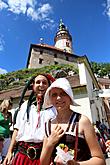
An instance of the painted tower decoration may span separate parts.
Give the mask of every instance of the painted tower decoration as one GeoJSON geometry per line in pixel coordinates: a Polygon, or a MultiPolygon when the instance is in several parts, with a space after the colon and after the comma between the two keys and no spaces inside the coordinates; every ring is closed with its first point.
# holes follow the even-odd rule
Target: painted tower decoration
{"type": "Polygon", "coordinates": [[[66,52],[71,53],[73,53],[72,46],[72,38],[69,32],[62,21],[62,20],[61,18],[59,28],[54,39],[55,45],[55,47],[62,49],[66,52]]]}

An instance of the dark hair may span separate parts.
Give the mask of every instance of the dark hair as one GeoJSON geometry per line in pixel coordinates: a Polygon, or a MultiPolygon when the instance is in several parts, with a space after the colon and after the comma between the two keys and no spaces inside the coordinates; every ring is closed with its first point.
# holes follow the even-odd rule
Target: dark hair
{"type": "MultiPolygon", "coordinates": [[[[33,85],[35,81],[35,78],[40,75],[44,76],[44,78],[45,76],[48,81],[48,85],[50,86],[50,85],[54,80],[55,82],[55,78],[54,78],[49,74],[40,74],[36,76],[34,76],[27,82],[25,87],[24,88],[23,93],[22,91],[21,97],[19,103],[19,108],[20,108],[23,102],[25,94],[27,90],[32,90],[32,91],[28,99],[27,108],[27,122],[29,119],[29,108],[33,101],[37,100],[36,99],[35,94],[34,96],[35,92],[33,90],[33,85]]],[[[43,103],[43,98],[42,101],[41,106],[43,103]]]]}
{"type": "Polygon", "coordinates": [[[13,98],[11,96],[9,99],[9,103],[12,107],[13,103],[13,98]]]}
{"type": "Polygon", "coordinates": [[[4,141],[4,137],[0,135],[0,141],[4,141]]]}

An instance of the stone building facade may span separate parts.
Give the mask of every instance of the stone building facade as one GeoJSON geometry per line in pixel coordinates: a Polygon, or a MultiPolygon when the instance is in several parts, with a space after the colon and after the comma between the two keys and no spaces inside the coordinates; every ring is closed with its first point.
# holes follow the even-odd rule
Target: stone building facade
{"type": "Polygon", "coordinates": [[[67,64],[71,64],[73,63],[77,65],[77,58],[79,57],[78,55],[74,55],[64,51],[64,50],[57,48],[53,46],[51,46],[44,44],[40,44],[34,45],[36,44],[31,44],[28,58],[27,62],[27,66],[25,67],[30,68],[39,68],[50,65],[67,64]]]}

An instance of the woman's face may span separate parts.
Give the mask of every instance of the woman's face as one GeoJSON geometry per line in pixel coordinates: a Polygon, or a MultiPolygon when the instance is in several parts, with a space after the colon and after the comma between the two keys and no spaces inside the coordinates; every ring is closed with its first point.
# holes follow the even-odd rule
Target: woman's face
{"type": "Polygon", "coordinates": [[[46,77],[42,75],[38,75],[35,79],[35,81],[33,85],[33,89],[36,94],[39,95],[44,95],[49,85],[48,81],[46,77]]]}
{"type": "Polygon", "coordinates": [[[65,91],[60,88],[52,88],[49,94],[52,105],[58,110],[59,109],[70,109],[71,99],[70,98],[65,91]]]}

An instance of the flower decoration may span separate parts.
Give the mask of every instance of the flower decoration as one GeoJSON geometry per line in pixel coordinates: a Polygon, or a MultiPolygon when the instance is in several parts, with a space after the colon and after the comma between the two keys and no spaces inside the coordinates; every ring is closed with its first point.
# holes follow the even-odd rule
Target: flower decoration
{"type": "Polygon", "coordinates": [[[58,162],[59,158],[63,164],[66,164],[68,160],[72,160],[74,157],[74,150],[69,148],[66,144],[60,143],[56,148],[57,152],[56,153],[56,158],[55,156],[54,162],[58,162]]]}
{"type": "Polygon", "coordinates": [[[47,78],[52,82],[56,81],[55,80],[55,78],[49,74],[46,74],[47,78]]]}

